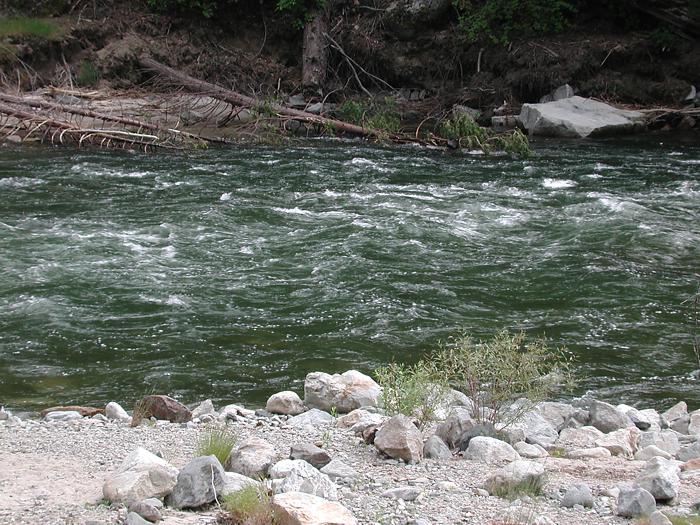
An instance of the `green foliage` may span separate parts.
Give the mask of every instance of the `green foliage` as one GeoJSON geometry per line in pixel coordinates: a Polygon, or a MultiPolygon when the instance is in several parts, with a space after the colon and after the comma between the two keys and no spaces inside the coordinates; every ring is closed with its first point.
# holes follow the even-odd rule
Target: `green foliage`
{"type": "Polygon", "coordinates": [[[216,457],[222,465],[225,465],[229,458],[233,449],[237,442],[237,436],[226,428],[220,429],[212,429],[206,432],[200,439],[197,450],[197,456],[208,456],[212,455],[216,457]]]}
{"type": "Polygon", "coordinates": [[[164,12],[170,10],[174,10],[184,12],[195,12],[207,18],[211,18],[214,14],[220,3],[225,3],[218,0],[147,0],[148,5],[153,9],[160,12],[164,12]]]}
{"type": "Polygon", "coordinates": [[[545,340],[539,339],[527,343],[525,333],[511,334],[503,330],[490,340],[475,342],[467,335],[460,335],[449,344],[442,347],[432,356],[431,361],[436,369],[452,386],[465,393],[473,400],[472,415],[478,422],[500,423],[501,427],[506,426],[516,420],[534,404],[543,400],[551,394],[558,383],[571,383],[571,358],[565,349],[550,349],[545,340]],[[523,397],[528,401],[513,407],[513,401],[523,397]]]}
{"type": "Polygon", "coordinates": [[[540,477],[536,478],[531,478],[519,483],[508,483],[487,487],[487,490],[494,496],[500,497],[505,499],[512,500],[518,499],[524,496],[535,497],[541,496],[543,492],[544,480],[540,477]]]}
{"type": "Polygon", "coordinates": [[[365,127],[366,128],[390,134],[399,132],[401,127],[401,123],[399,115],[396,108],[396,103],[394,99],[390,97],[372,100],[370,104],[368,105],[358,101],[348,100],[341,105],[338,111],[338,115],[341,120],[365,127]]]}
{"type": "Polygon", "coordinates": [[[441,136],[450,140],[454,140],[458,142],[460,147],[464,147],[470,149],[483,149],[488,137],[487,130],[474,121],[472,117],[468,115],[460,115],[442,122],[438,131],[441,136]]]}
{"type": "Polygon", "coordinates": [[[341,120],[355,124],[360,125],[361,126],[368,108],[360,102],[351,100],[346,100],[340,107],[338,111],[338,115],[341,120]]]}
{"type": "Polygon", "coordinates": [[[440,402],[444,399],[447,389],[442,385],[434,367],[430,364],[422,361],[412,366],[394,363],[376,370],[375,374],[382,389],[382,405],[389,415],[402,414],[416,418],[421,428],[435,419],[435,411],[440,402]]]}
{"type": "Polygon", "coordinates": [[[528,158],[533,154],[527,137],[523,132],[518,129],[514,129],[511,134],[505,134],[494,137],[492,143],[496,149],[501,150],[509,154],[522,158],[528,158]]]}
{"type": "Polygon", "coordinates": [[[295,16],[293,24],[296,29],[303,29],[304,26],[312,20],[315,13],[320,10],[324,9],[326,4],[326,0],[277,0],[277,4],[276,9],[281,12],[288,12],[295,16]]]}
{"type": "Polygon", "coordinates": [[[488,40],[494,43],[507,44],[517,38],[524,38],[560,32],[568,26],[568,17],[575,11],[574,2],[570,0],[487,0],[479,2],[474,2],[470,0],[454,0],[456,8],[459,14],[460,23],[469,40],[474,41],[488,40]]]}
{"type": "Polygon", "coordinates": [[[96,66],[90,61],[85,60],[81,63],[76,80],[78,85],[84,87],[90,87],[95,86],[98,84],[100,77],[100,73],[96,66]]]}
{"type": "Polygon", "coordinates": [[[0,19],[0,38],[9,37],[34,37],[52,40],[56,40],[61,38],[63,34],[62,28],[52,21],[37,18],[21,17],[0,19]]]}
{"type": "Polygon", "coordinates": [[[225,496],[222,501],[222,507],[228,513],[229,522],[235,525],[273,525],[277,522],[274,510],[271,504],[271,497],[263,486],[256,486],[250,485],[241,490],[225,496]]]}

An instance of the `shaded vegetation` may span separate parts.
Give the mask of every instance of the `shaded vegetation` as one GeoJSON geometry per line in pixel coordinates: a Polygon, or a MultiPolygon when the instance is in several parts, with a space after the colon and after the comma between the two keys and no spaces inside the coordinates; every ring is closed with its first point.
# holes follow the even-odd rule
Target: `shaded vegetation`
{"type": "Polygon", "coordinates": [[[51,40],[60,38],[63,33],[61,27],[52,21],[43,19],[26,17],[14,17],[12,18],[0,19],[0,38],[11,37],[34,37],[47,39],[51,40]]]}

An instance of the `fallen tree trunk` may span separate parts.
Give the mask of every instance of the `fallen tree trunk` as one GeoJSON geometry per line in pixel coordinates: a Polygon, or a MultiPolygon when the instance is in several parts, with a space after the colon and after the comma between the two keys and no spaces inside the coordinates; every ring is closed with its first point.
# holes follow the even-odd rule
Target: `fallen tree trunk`
{"type": "MultiPolygon", "coordinates": [[[[252,108],[263,106],[263,103],[259,100],[192,77],[156,61],[149,57],[140,57],[140,64],[147,69],[164,77],[177,84],[185,87],[193,92],[204,93],[210,96],[237,106],[252,108]]],[[[424,144],[428,144],[428,142],[400,134],[388,134],[382,131],[364,127],[338,120],[324,117],[303,111],[286,107],[276,103],[265,105],[281,116],[285,116],[298,121],[314,124],[341,132],[353,135],[378,139],[389,139],[396,142],[410,142],[424,144]]]]}
{"type": "Polygon", "coordinates": [[[57,111],[60,112],[83,116],[107,122],[113,122],[141,129],[145,129],[168,134],[199,142],[218,142],[225,143],[226,141],[222,139],[212,139],[175,129],[167,128],[125,117],[108,115],[80,108],[44,101],[27,99],[6,94],[0,92],[0,100],[12,104],[57,111]]]}

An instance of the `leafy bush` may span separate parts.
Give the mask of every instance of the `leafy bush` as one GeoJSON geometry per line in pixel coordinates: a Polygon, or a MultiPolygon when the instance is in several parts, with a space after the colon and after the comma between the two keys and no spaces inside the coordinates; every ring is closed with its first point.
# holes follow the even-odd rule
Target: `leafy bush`
{"type": "Polygon", "coordinates": [[[494,43],[507,44],[516,38],[522,38],[560,32],[565,29],[568,24],[568,18],[575,10],[574,2],[569,0],[487,0],[480,2],[473,2],[469,0],[455,0],[455,6],[459,14],[460,24],[470,41],[489,40],[494,43]]]}
{"type": "Polygon", "coordinates": [[[438,134],[442,137],[456,142],[460,148],[475,149],[480,149],[487,153],[496,150],[503,151],[509,154],[523,158],[530,157],[532,153],[527,136],[517,129],[511,132],[497,135],[490,130],[482,127],[469,115],[460,115],[441,122],[437,130],[438,134]]]}
{"type": "Polygon", "coordinates": [[[212,455],[216,457],[222,465],[225,465],[229,458],[233,449],[237,442],[237,436],[225,428],[221,429],[212,429],[205,433],[201,438],[198,445],[197,452],[198,456],[207,456],[212,455]]]}
{"type": "Polygon", "coordinates": [[[402,414],[417,418],[421,428],[430,422],[435,420],[435,411],[440,402],[444,399],[446,388],[441,385],[433,367],[425,362],[420,362],[412,366],[394,363],[376,370],[375,374],[382,389],[382,404],[389,415],[402,414]]]}
{"type": "Polygon", "coordinates": [[[226,518],[225,522],[235,525],[274,525],[277,521],[275,518],[275,512],[271,504],[271,497],[264,487],[250,485],[241,490],[228,495],[223,498],[222,506],[226,513],[226,518]]]}
{"type": "Polygon", "coordinates": [[[360,102],[351,100],[346,100],[340,107],[338,111],[338,115],[341,120],[355,124],[361,125],[367,110],[366,106],[360,102]]]}
{"type": "Polygon", "coordinates": [[[549,396],[560,382],[571,383],[571,358],[565,349],[551,349],[542,338],[527,343],[524,333],[513,334],[503,331],[490,340],[476,343],[466,335],[461,335],[437,351],[431,358],[431,362],[437,371],[453,386],[468,395],[472,401],[472,417],[480,422],[499,423],[501,428],[513,422],[533,405],[549,396]],[[527,402],[518,404],[514,409],[511,403],[520,398],[525,398],[527,402]]]}
{"type": "Polygon", "coordinates": [[[523,132],[517,129],[508,134],[505,134],[494,137],[492,141],[494,147],[507,153],[522,158],[528,158],[533,154],[527,137],[523,132]]]}
{"type": "Polygon", "coordinates": [[[63,31],[57,24],[51,21],[37,18],[21,17],[0,19],[0,38],[7,37],[34,37],[47,39],[51,40],[58,39],[62,36],[63,31]]]}
{"type": "Polygon", "coordinates": [[[96,66],[92,62],[88,61],[83,61],[80,66],[76,80],[76,81],[79,86],[86,87],[96,86],[99,81],[100,73],[96,66]]]}

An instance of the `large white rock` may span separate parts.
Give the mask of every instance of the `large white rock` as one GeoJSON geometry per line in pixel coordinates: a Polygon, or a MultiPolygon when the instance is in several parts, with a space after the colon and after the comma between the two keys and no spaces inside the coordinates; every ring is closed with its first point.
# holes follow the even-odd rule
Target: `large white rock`
{"type": "Polygon", "coordinates": [[[123,407],[119,404],[115,402],[109,402],[105,408],[105,415],[107,418],[122,421],[126,421],[131,419],[129,415],[123,407]]]}
{"type": "Polygon", "coordinates": [[[300,398],[295,392],[289,391],[283,391],[272,395],[267,401],[266,406],[266,411],[276,414],[280,414],[296,416],[304,412],[306,408],[300,398]]]}
{"type": "Polygon", "coordinates": [[[357,521],[348,509],[336,502],[332,502],[316,496],[299,492],[289,492],[275,495],[272,500],[272,504],[275,510],[280,525],[358,525],[357,521]]]}
{"type": "Polygon", "coordinates": [[[576,413],[577,409],[569,404],[558,402],[540,402],[536,408],[537,412],[552,426],[553,426],[558,433],[564,428],[568,420],[576,413]]]}
{"type": "Polygon", "coordinates": [[[388,420],[376,433],[374,443],[375,447],[383,453],[392,458],[401,459],[407,462],[417,462],[421,460],[423,456],[423,445],[422,436],[420,432],[413,423],[411,419],[400,414],[388,420]]]}
{"type": "Polygon", "coordinates": [[[470,460],[490,464],[501,464],[521,459],[520,455],[507,443],[494,438],[482,436],[478,436],[470,439],[468,447],[464,453],[464,458],[470,460]]]}
{"type": "Polygon", "coordinates": [[[559,437],[555,443],[555,446],[566,449],[574,449],[591,448],[596,447],[596,441],[605,435],[595,427],[587,426],[579,428],[565,428],[560,432],[559,437]]]}
{"type": "Polygon", "coordinates": [[[634,518],[642,516],[643,517],[650,515],[656,508],[656,503],[654,497],[647,491],[642,488],[636,487],[621,487],[619,496],[617,502],[617,514],[624,517],[634,518]]]}
{"type": "Polygon", "coordinates": [[[518,118],[530,135],[576,138],[581,138],[625,134],[643,130],[645,126],[644,117],[640,112],[618,109],[605,103],[576,96],[560,100],[541,104],[523,104],[520,114],[518,118]]]}
{"type": "Polygon", "coordinates": [[[656,500],[665,502],[675,499],[678,494],[678,490],[680,486],[680,468],[676,462],[659,457],[655,457],[648,461],[643,471],[636,481],[636,485],[641,488],[648,491],[656,500]]]}
{"type": "Polygon", "coordinates": [[[485,485],[486,490],[492,495],[496,495],[500,492],[523,484],[527,484],[531,486],[542,486],[544,483],[544,477],[545,471],[543,465],[535,462],[524,460],[517,460],[504,467],[499,469],[487,478],[485,485]]]}
{"type": "Polygon", "coordinates": [[[333,459],[332,461],[319,470],[328,476],[332,481],[341,480],[349,480],[359,478],[359,473],[354,468],[337,459],[333,459]]]}
{"type": "Polygon", "coordinates": [[[260,482],[246,476],[233,472],[224,472],[224,485],[220,493],[222,497],[238,492],[245,489],[250,486],[256,487],[260,485],[260,482]]]}
{"type": "Polygon", "coordinates": [[[631,427],[611,432],[596,440],[596,446],[606,448],[615,456],[622,456],[628,458],[632,458],[637,450],[637,446],[640,432],[636,427],[631,427]]]}
{"type": "Polygon", "coordinates": [[[300,492],[317,496],[328,500],[335,501],[338,499],[337,488],[335,484],[328,476],[315,468],[304,460],[292,460],[293,464],[282,481],[273,485],[275,493],[300,492]]]}
{"type": "Polygon", "coordinates": [[[292,417],[287,420],[286,424],[293,427],[301,427],[310,426],[314,427],[333,424],[336,420],[330,413],[314,408],[292,417]]]}
{"type": "Polygon", "coordinates": [[[152,497],[161,498],[169,494],[176,484],[178,473],[177,469],[161,458],[138,446],[123,462],[117,471],[108,477],[103,486],[103,495],[105,499],[117,503],[134,503],[152,497]]]}
{"type": "Polygon", "coordinates": [[[322,372],[315,372],[307,374],[304,386],[304,401],[307,406],[328,411],[334,408],[342,414],[364,406],[378,406],[381,388],[372,378],[355,370],[351,370],[341,374],[330,375],[322,372]]]}
{"type": "Polygon", "coordinates": [[[521,429],[527,443],[543,446],[548,446],[553,445],[559,436],[557,429],[551,424],[537,411],[532,410],[523,414],[513,423],[508,426],[512,429],[521,429]]]}
{"type": "Polygon", "coordinates": [[[266,477],[269,467],[277,461],[278,455],[273,445],[262,439],[255,437],[251,437],[245,441],[233,451],[227,462],[226,469],[253,478],[266,477]]]}

